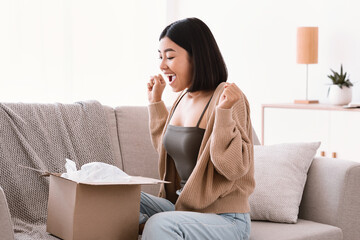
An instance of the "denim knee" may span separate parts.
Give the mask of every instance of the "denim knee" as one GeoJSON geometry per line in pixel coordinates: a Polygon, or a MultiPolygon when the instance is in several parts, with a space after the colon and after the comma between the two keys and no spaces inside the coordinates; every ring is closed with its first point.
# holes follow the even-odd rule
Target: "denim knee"
{"type": "Polygon", "coordinates": [[[171,212],[162,212],[156,214],[149,218],[145,225],[144,231],[143,232],[142,239],[146,240],[159,239],[183,239],[182,234],[182,233],[177,226],[177,224],[174,224],[171,212]]]}

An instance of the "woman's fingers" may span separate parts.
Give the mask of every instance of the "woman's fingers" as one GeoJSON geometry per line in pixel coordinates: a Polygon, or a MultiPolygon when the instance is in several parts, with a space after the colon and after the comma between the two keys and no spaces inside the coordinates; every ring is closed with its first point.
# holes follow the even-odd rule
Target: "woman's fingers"
{"type": "Polygon", "coordinates": [[[241,97],[241,90],[237,87],[235,83],[226,83],[222,94],[220,99],[218,107],[223,108],[231,108],[241,97]]]}
{"type": "Polygon", "coordinates": [[[151,76],[149,82],[147,84],[148,90],[151,91],[152,91],[153,85],[154,85],[154,81],[153,76],[151,76]]]}
{"type": "Polygon", "coordinates": [[[237,86],[235,83],[231,83],[225,90],[227,93],[233,97],[237,98],[240,97],[241,93],[241,91],[237,86]]]}
{"type": "Polygon", "coordinates": [[[165,81],[161,74],[157,74],[159,75],[154,76],[154,84],[160,84],[161,85],[165,84],[165,81]]]}
{"type": "Polygon", "coordinates": [[[166,85],[166,83],[163,77],[159,74],[158,75],[152,76],[151,76],[149,81],[147,85],[148,89],[148,99],[150,102],[154,102],[161,101],[162,95],[163,92],[166,85]]]}
{"type": "Polygon", "coordinates": [[[147,84],[148,91],[152,91],[152,84],[148,83],[147,84]]]}
{"type": "Polygon", "coordinates": [[[165,80],[161,74],[159,74],[159,79],[161,84],[165,84],[165,80]]]}

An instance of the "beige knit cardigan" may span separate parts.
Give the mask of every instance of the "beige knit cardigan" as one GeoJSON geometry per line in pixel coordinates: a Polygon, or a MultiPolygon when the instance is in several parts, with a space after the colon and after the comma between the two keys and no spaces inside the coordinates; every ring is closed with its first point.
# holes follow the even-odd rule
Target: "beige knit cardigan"
{"type": "Polygon", "coordinates": [[[167,153],[163,144],[163,137],[169,122],[169,117],[173,111],[175,105],[179,98],[176,100],[169,113],[163,101],[150,104],[149,107],[150,131],[153,145],[159,154],[159,173],[162,180],[170,181],[171,183],[161,185],[159,196],[168,199],[175,204],[175,209],[181,211],[193,211],[207,213],[228,213],[232,212],[245,213],[250,211],[248,199],[255,186],[254,175],[253,149],[252,136],[252,127],[250,117],[250,108],[246,97],[242,92],[241,99],[230,109],[224,109],[216,108],[225,84],[221,83],[216,89],[208,108],[206,116],[207,124],[203,139],[200,148],[197,163],[185,186],[184,187],[180,196],[176,195],[176,190],[180,189],[180,179],[173,160],[167,153]]]}

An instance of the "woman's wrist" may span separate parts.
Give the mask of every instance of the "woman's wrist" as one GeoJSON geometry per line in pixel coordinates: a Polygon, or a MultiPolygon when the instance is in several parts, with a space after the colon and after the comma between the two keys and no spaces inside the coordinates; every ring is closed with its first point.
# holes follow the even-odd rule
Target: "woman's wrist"
{"type": "Polygon", "coordinates": [[[153,100],[154,101],[149,101],[149,105],[153,105],[158,103],[163,102],[161,99],[157,101],[153,100]]]}
{"type": "Polygon", "coordinates": [[[162,101],[162,99],[156,99],[149,101],[150,104],[157,103],[162,101]]]}

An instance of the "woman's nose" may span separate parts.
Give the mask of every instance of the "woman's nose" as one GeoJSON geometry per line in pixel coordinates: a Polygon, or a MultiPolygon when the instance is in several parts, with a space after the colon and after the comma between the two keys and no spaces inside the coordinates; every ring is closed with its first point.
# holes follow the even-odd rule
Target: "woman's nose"
{"type": "Polygon", "coordinates": [[[161,59],[160,64],[160,69],[163,70],[168,68],[168,66],[166,64],[164,59],[161,59]]]}

